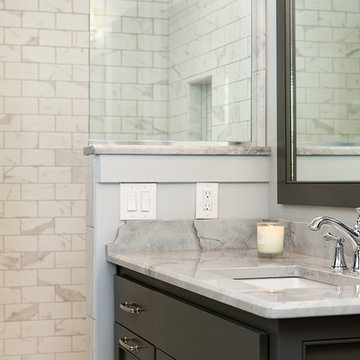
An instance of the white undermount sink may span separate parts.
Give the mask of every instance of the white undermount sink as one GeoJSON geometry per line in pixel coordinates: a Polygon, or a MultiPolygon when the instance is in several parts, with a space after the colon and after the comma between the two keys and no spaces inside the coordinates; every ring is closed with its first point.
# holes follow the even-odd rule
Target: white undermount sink
{"type": "Polygon", "coordinates": [[[287,266],[273,267],[269,267],[229,268],[205,269],[209,272],[215,275],[218,280],[222,278],[229,279],[245,284],[268,290],[297,289],[314,288],[325,288],[332,289],[337,286],[359,284],[359,279],[355,279],[350,277],[346,277],[340,274],[311,269],[299,266],[287,266]]]}
{"type": "Polygon", "coordinates": [[[274,277],[270,278],[261,278],[239,279],[233,279],[243,283],[270,290],[292,289],[303,288],[333,288],[335,285],[325,283],[304,278],[298,277],[274,277]]]}

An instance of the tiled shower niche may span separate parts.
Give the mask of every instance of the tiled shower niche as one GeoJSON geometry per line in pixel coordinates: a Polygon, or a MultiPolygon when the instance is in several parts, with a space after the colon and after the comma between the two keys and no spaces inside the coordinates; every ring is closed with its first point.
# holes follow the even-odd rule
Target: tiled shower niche
{"type": "Polygon", "coordinates": [[[217,141],[251,142],[252,86],[252,0],[163,0],[147,1],[91,0],[90,31],[90,141],[144,140],[217,141]]]}

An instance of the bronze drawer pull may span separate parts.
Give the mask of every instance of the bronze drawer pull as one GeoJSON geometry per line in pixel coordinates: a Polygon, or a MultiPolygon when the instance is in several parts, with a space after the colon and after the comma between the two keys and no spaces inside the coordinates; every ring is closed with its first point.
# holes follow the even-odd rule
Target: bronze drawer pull
{"type": "Polygon", "coordinates": [[[124,311],[131,314],[139,314],[141,310],[141,309],[138,305],[126,302],[124,303],[120,303],[120,308],[124,311]]]}
{"type": "Polygon", "coordinates": [[[128,343],[129,339],[129,338],[125,336],[119,339],[119,344],[127,350],[133,352],[139,352],[140,348],[138,345],[131,345],[128,343]]]}

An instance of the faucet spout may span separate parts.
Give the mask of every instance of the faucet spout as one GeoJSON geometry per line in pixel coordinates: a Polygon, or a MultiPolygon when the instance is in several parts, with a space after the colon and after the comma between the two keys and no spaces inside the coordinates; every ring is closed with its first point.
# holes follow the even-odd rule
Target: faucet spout
{"type": "Polygon", "coordinates": [[[332,226],[338,230],[343,236],[349,240],[355,249],[360,248],[360,234],[357,229],[353,229],[338,220],[331,217],[323,216],[319,216],[321,217],[317,217],[310,222],[308,226],[310,230],[314,231],[318,231],[323,225],[327,224],[332,226]]]}

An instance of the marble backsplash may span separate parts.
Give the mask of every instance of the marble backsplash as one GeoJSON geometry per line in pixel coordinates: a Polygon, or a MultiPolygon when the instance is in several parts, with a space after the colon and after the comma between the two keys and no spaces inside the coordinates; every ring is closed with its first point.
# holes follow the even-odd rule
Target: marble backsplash
{"type": "MultiPolygon", "coordinates": [[[[215,219],[213,220],[169,220],[139,221],[125,221],[119,226],[115,240],[108,245],[108,251],[115,252],[138,251],[179,250],[202,249],[220,249],[243,248],[255,249],[257,245],[256,234],[256,224],[264,219],[215,219]]],[[[306,223],[294,222],[285,222],[285,251],[305,255],[331,259],[333,255],[335,244],[323,240],[323,234],[331,229],[325,226],[318,232],[313,232],[309,230],[306,223]]],[[[346,244],[345,249],[347,256],[348,264],[351,264],[351,247],[346,244]]]]}

